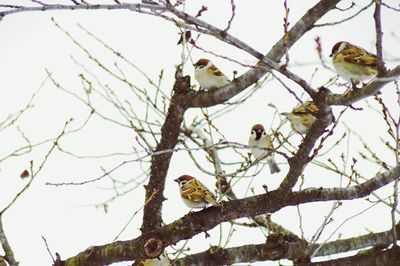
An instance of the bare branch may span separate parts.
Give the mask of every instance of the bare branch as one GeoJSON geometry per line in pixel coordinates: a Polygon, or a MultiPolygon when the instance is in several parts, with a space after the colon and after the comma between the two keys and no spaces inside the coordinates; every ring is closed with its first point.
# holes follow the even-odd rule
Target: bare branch
{"type": "Polygon", "coordinates": [[[163,11],[167,10],[163,6],[159,5],[147,4],[103,4],[89,5],[77,3],[76,1],[72,1],[75,3],[73,5],[51,4],[40,6],[27,7],[23,6],[9,6],[14,8],[13,9],[0,12],[0,22],[5,16],[9,15],[24,12],[36,12],[40,11],[63,10],[71,10],[69,11],[78,10],[99,10],[103,9],[108,10],[129,10],[139,12],[144,10],[163,11]]]}
{"type": "MultiPolygon", "coordinates": [[[[162,203],[165,199],[163,195],[167,171],[169,167],[169,163],[172,156],[172,152],[163,154],[152,156],[151,172],[150,175],[149,182],[146,186],[146,195],[145,202],[149,203],[144,206],[143,223],[141,228],[143,233],[155,229],[160,228],[162,221],[161,213],[162,203]],[[150,202],[148,201],[155,191],[159,191],[150,202]]],[[[187,107],[181,93],[190,90],[190,79],[188,76],[182,77],[177,76],[174,86],[174,90],[175,92],[171,99],[171,101],[165,121],[161,129],[161,138],[159,144],[158,144],[155,152],[174,148],[178,142],[178,138],[183,118],[184,113],[187,109],[187,107]]]]}
{"type": "Polygon", "coordinates": [[[399,78],[400,74],[400,66],[396,66],[393,70],[389,71],[382,77],[377,78],[367,85],[361,88],[348,93],[342,94],[334,94],[328,95],[326,100],[326,104],[331,105],[343,105],[347,106],[358,101],[374,95],[378,94],[380,89],[385,85],[390,82],[392,82],[399,78]]]}
{"type": "Polygon", "coordinates": [[[334,22],[324,23],[320,24],[316,24],[315,27],[319,27],[332,26],[337,25],[350,20],[354,18],[364,11],[368,9],[373,4],[375,0],[371,0],[371,2],[369,4],[362,8],[354,14],[344,19],[334,22]]]}
{"type": "MultiPolygon", "coordinates": [[[[0,242],[1,246],[5,253],[5,256],[2,258],[8,262],[10,266],[18,266],[19,263],[16,260],[14,256],[14,254],[6,236],[3,225],[2,217],[2,213],[0,213],[0,242]]],[[[0,261],[1,263],[1,259],[0,257],[0,261]]]]}
{"type": "Polygon", "coordinates": [[[380,77],[384,75],[386,71],[385,68],[383,60],[382,38],[383,32],[382,33],[381,17],[381,0],[375,0],[375,8],[374,17],[376,33],[376,45],[377,59],[378,77],[380,77]]]}
{"type": "Polygon", "coordinates": [[[227,26],[224,30],[224,32],[227,32],[230,28],[234,18],[236,14],[235,12],[236,8],[236,6],[234,0],[229,1],[231,2],[231,13],[232,11],[231,17],[228,22],[227,26]]]}
{"type": "Polygon", "coordinates": [[[144,233],[139,237],[135,239],[126,241],[118,241],[111,244],[100,246],[93,246],[75,256],[63,261],[57,261],[54,266],[72,266],[78,260],[84,265],[89,264],[94,266],[108,264],[119,261],[152,258],[159,256],[162,252],[165,246],[172,245],[182,240],[191,238],[195,235],[208,230],[223,222],[243,217],[254,216],[266,213],[273,213],[284,207],[293,206],[304,203],[312,202],[338,200],[350,200],[358,198],[362,198],[393,181],[400,176],[400,165],[398,165],[390,170],[378,175],[359,185],[343,188],[309,188],[301,191],[284,194],[279,190],[272,191],[267,193],[238,200],[223,202],[221,207],[210,207],[201,211],[190,213],[172,223],[151,231],[144,233]],[[162,248],[156,250],[158,254],[148,255],[143,247],[150,241],[156,241],[162,245],[162,248]]]}
{"type": "MultiPolygon", "coordinates": [[[[253,245],[248,245],[224,249],[216,247],[212,247],[207,251],[187,256],[176,261],[176,265],[198,265],[205,261],[215,262],[215,265],[223,265],[235,263],[249,263],[259,261],[287,259],[297,261],[301,259],[307,248],[304,241],[288,238],[279,234],[269,238],[265,244],[253,245]]],[[[375,245],[377,249],[385,247],[389,245],[391,241],[390,231],[380,232],[381,233],[363,235],[358,237],[339,240],[326,243],[323,248],[316,252],[317,256],[325,256],[371,247],[375,245]]],[[[332,264],[335,265],[342,265],[349,261],[356,260],[355,256],[341,259],[342,264],[332,264]]],[[[310,251],[314,252],[320,244],[315,244],[309,247],[310,251]]],[[[322,262],[322,265],[329,265],[331,262],[322,262]]],[[[362,264],[346,264],[349,265],[365,265],[369,263],[362,264]]],[[[397,225],[396,230],[400,231],[400,226],[397,225]]],[[[368,251],[364,254],[374,254],[368,251]]],[[[315,264],[306,264],[310,266],[315,264]]],[[[321,265],[320,261],[317,265],[321,265]]]]}

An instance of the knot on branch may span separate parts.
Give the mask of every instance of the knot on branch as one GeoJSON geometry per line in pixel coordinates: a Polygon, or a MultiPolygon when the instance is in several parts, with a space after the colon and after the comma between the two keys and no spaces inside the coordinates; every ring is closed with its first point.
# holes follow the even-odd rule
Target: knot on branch
{"type": "Polygon", "coordinates": [[[189,92],[191,87],[190,82],[190,76],[188,75],[186,76],[180,77],[176,77],[176,79],[174,85],[173,90],[178,93],[184,93],[189,92]]]}
{"type": "Polygon", "coordinates": [[[227,252],[222,248],[217,246],[211,246],[208,251],[209,252],[209,256],[208,258],[213,264],[214,265],[220,265],[225,264],[223,263],[227,261],[228,256],[227,252]]]}
{"type": "Polygon", "coordinates": [[[332,112],[332,110],[330,106],[326,104],[327,99],[331,92],[328,88],[323,87],[322,85],[318,90],[317,94],[313,97],[314,102],[317,104],[318,108],[318,115],[326,118],[327,122],[326,126],[333,122],[335,122],[335,118],[332,112]]]}
{"type": "Polygon", "coordinates": [[[56,260],[54,262],[53,266],[64,266],[65,264],[66,263],[62,260],[60,255],[58,254],[60,253],[56,253],[56,260]]]}
{"type": "Polygon", "coordinates": [[[323,86],[322,86],[318,88],[318,92],[317,93],[313,98],[314,101],[318,103],[324,103],[326,102],[326,98],[330,93],[331,95],[331,91],[327,88],[323,86]]]}
{"type": "Polygon", "coordinates": [[[162,240],[154,238],[150,238],[148,239],[147,239],[143,247],[144,249],[144,253],[147,257],[154,258],[155,258],[160,256],[163,250],[164,246],[162,240]]]}
{"type": "Polygon", "coordinates": [[[95,249],[94,247],[90,247],[86,249],[84,253],[84,257],[87,258],[89,258],[94,255],[96,250],[95,249]]]}

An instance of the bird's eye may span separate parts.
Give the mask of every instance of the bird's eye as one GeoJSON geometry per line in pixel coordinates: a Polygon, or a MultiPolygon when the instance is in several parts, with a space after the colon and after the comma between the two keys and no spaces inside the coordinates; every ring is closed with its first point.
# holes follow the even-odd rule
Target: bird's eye
{"type": "Polygon", "coordinates": [[[266,134],[266,132],[264,130],[262,134],[264,137],[266,134]]]}
{"type": "Polygon", "coordinates": [[[254,135],[255,133],[255,131],[253,129],[251,132],[251,135],[254,135]]]}

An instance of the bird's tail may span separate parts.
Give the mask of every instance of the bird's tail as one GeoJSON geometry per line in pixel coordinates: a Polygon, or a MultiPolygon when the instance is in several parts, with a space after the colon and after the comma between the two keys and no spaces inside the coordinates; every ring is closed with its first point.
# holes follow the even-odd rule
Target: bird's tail
{"type": "Polygon", "coordinates": [[[280,172],[280,169],[276,163],[274,157],[270,156],[267,158],[267,162],[268,164],[270,169],[270,173],[272,174],[280,172]]]}

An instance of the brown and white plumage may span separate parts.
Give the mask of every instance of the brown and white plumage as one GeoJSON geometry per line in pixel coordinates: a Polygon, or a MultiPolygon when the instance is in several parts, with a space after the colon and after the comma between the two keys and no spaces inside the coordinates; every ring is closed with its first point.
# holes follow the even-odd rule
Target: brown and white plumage
{"type": "Polygon", "coordinates": [[[179,185],[181,198],[186,205],[191,208],[203,208],[210,204],[214,206],[218,205],[216,201],[215,195],[206,187],[199,181],[195,178],[189,175],[183,175],[173,181],[177,182],[179,185]]]}
{"type": "Polygon", "coordinates": [[[275,173],[280,172],[280,170],[274,159],[272,152],[273,148],[271,138],[267,134],[262,124],[257,124],[252,127],[250,136],[248,142],[251,151],[254,157],[258,160],[266,159],[270,169],[271,174],[275,173]]]}
{"type": "Polygon", "coordinates": [[[291,124],[291,128],[297,133],[302,134],[306,134],[316,119],[316,113],[318,112],[318,108],[316,104],[312,101],[308,101],[304,103],[297,106],[293,108],[291,112],[285,112],[280,114],[286,116],[289,121],[291,124]]]}
{"type": "Polygon", "coordinates": [[[377,56],[368,52],[364,49],[358,46],[342,41],[337,43],[333,46],[331,54],[332,60],[333,65],[339,75],[346,80],[350,81],[353,83],[357,83],[361,81],[370,79],[375,76],[376,76],[378,72],[377,67],[377,56]]]}
{"type": "Polygon", "coordinates": [[[229,83],[230,81],[210,60],[206,59],[200,59],[194,64],[195,70],[195,78],[199,83],[201,88],[205,90],[219,88],[229,83]]]}

